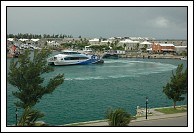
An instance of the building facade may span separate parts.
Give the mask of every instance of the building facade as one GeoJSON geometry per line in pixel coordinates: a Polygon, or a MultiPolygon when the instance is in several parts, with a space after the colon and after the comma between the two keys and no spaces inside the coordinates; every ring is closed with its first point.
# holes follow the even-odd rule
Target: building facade
{"type": "Polygon", "coordinates": [[[175,52],[175,48],[174,44],[166,44],[154,43],[152,46],[152,52],[154,53],[158,53],[171,52],[175,52]]]}

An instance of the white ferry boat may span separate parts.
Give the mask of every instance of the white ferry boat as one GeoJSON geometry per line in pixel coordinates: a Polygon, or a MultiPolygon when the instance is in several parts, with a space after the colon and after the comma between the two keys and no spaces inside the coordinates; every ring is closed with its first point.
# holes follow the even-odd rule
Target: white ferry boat
{"type": "Polygon", "coordinates": [[[77,51],[67,50],[63,50],[62,53],[55,55],[47,59],[48,64],[53,65],[78,65],[95,64],[100,64],[104,63],[104,61],[98,57],[98,56],[94,54],[90,55],[87,55],[83,53],[81,53],[77,51]]]}

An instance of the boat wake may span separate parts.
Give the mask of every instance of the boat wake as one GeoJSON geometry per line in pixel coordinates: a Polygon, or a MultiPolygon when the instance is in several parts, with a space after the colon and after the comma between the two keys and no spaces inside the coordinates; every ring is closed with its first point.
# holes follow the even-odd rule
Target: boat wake
{"type": "Polygon", "coordinates": [[[78,72],[76,75],[66,74],[66,76],[70,76],[70,78],[66,78],[65,80],[93,80],[112,79],[119,78],[134,77],[139,77],[143,75],[147,75],[157,73],[161,73],[166,71],[170,71],[176,68],[176,66],[169,64],[160,63],[152,62],[134,61],[124,62],[122,61],[123,64],[122,65],[120,61],[118,66],[118,62],[114,61],[110,62],[107,62],[109,63],[100,68],[97,68],[93,71],[87,71],[87,69],[86,68],[84,72],[81,73],[86,73],[81,75],[78,72]]]}
{"type": "MultiPolygon", "coordinates": [[[[96,66],[95,69],[86,69],[86,68],[81,72],[77,72],[73,74],[69,73],[64,74],[66,75],[66,76],[65,80],[69,81],[74,80],[94,80],[113,79],[118,78],[135,77],[139,77],[143,75],[147,75],[157,73],[162,73],[167,71],[171,71],[176,68],[176,66],[171,64],[167,64],[158,62],[154,62],[136,61],[118,60],[109,60],[111,61],[106,61],[104,65],[102,66],[96,66]]],[[[83,68],[78,68],[81,69],[83,68]]]]}

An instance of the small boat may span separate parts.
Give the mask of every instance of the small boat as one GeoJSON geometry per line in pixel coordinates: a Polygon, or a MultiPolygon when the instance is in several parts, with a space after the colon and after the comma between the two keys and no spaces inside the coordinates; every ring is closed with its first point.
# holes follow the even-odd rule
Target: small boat
{"type": "Polygon", "coordinates": [[[182,60],[187,60],[187,57],[181,57],[183,58],[179,58],[182,60]]]}
{"type": "Polygon", "coordinates": [[[118,59],[119,57],[119,55],[117,54],[111,54],[107,53],[103,55],[102,58],[105,59],[118,59]]]}
{"type": "Polygon", "coordinates": [[[104,61],[98,57],[98,56],[94,54],[90,55],[87,55],[83,53],[81,53],[77,51],[67,50],[63,50],[62,53],[55,55],[47,59],[48,64],[51,65],[79,65],[96,64],[100,64],[104,63],[104,61]]]}

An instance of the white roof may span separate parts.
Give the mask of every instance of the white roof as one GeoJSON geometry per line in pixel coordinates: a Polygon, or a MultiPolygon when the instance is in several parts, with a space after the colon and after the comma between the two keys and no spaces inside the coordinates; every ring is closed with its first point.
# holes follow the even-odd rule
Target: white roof
{"type": "Polygon", "coordinates": [[[130,37],[130,39],[134,39],[134,40],[138,38],[136,37],[130,37]]]}
{"type": "Polygon", "coordinates": [[[120,41],[120,43],[138,43],[140,41],[133,41],[129,39],[125,39],[124,41],[120,41]]]}
{"type": "Polygon", "coordinates": [[[116,38],[114,37],[110,37],[109,40],[114,40],[116,38]]]}
{"type": "Polygon", "coordinates": [[[89,42],[95,41],[95,42],[100,40],[98,38],[94,38],[94,39],[89,40],[89,42]]]}
{"type": "Polygon", "coordinates": [[[174,46],[174,44],[160,44],[160,46],[174,46]]]}
{"type": "Polygon", "coordinates": [[[39,41],[39,39],[30,39],[35,42],[39,41]]]}
{"type": "Polygon", "coordinates": [[[145,41],[141,43],[139,44],[152,44],[152,43],[145,41]]]}
{"type": "Polygon", "coordinates": [[[26,41],[30,39],[28,39],[18,39],[21,41],[26,41]]]}
{"type": "Polygon", "coordinates": [[[6,40],[11,41],[15,40],[13,39],[15,38],[9,38],[6,40]]]}

